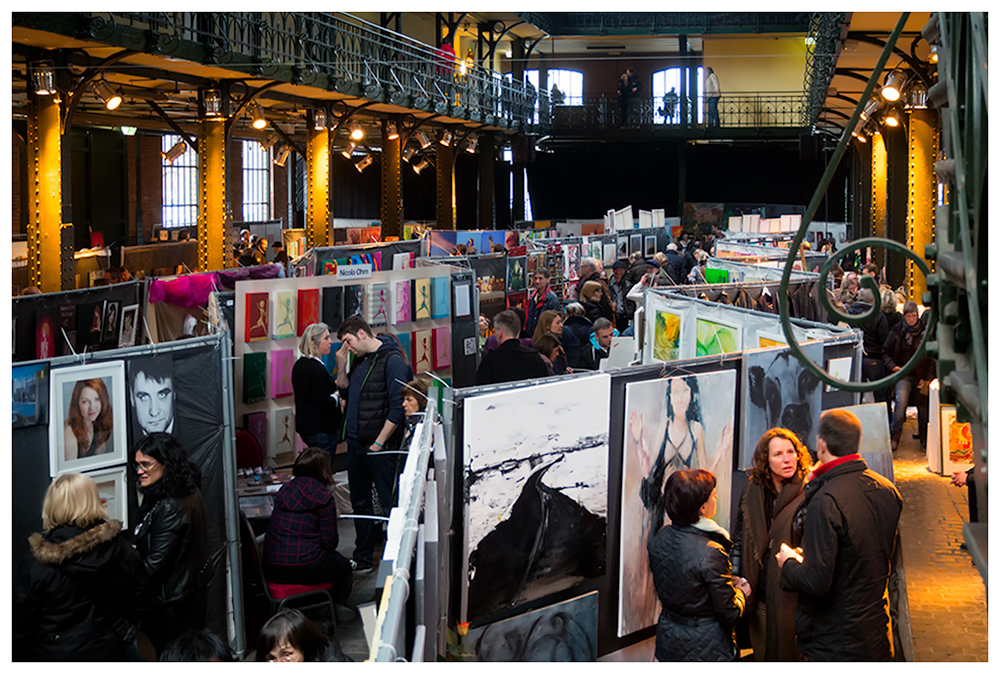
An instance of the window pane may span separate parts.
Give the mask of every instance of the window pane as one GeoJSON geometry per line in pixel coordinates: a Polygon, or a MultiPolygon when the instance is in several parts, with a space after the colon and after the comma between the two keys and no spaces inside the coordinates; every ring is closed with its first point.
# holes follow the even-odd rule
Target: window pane
{"type": "Polygon", "coordinates": [[[550,94],[554,84],[562,93],[564,97],[563,103],[567,105],[582,105],[584,92],[583,85],[583,73],[576,71],[560,69],[550,69],[548,72],[548,86],[550,94]]]}
{"type": "MultiPolygon", "coordinates": [[[[162,158],[162,227],[192,226],[197,224],[198,210],[197,177],[197,154],[189,147],[185,152],[177,157],[172,164],[162,158]]],[[[161,150],[165,153],[175,146],[182,138],[178,135],[169,134],[161,137],[161,150]]]]}
{"type": "Polygon", "coordinates": [[[263,221],[271,219],[270,170],[271,164],[268,150],[264,150],[257,141],[243,141],[242,145],[243,153],[243,194],[242,215],[244,221],[263,221]]]}

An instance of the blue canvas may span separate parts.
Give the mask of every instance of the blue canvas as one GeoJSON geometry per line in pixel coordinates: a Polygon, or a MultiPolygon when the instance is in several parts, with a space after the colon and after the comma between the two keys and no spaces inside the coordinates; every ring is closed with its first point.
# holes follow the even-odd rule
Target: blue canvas
{"type": "Polygon", "coordinates": [[[450,314],[450,277],[445,277],[436,277],[431,279],[432,293],[431,291],[432,300],[431,319],[447,318],[450,314]]]}

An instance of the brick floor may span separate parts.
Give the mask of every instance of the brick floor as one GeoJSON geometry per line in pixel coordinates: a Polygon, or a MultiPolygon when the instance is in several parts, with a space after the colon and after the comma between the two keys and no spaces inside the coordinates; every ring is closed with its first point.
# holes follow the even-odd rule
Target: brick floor
{"type": "Polygon", "coordinates": [[[896,484],[905,500],[900,525],[913,643],[913,659],[917,662],[988,662],[988,620],[985,585],[969,554],[960,548],[963,524],[968,521],[967,491],[950,485],[950,478],[929,472],[925,454],[912,435],[916,425],[909,419],[904,427],[902,441],[894,459],[896,484]]]}

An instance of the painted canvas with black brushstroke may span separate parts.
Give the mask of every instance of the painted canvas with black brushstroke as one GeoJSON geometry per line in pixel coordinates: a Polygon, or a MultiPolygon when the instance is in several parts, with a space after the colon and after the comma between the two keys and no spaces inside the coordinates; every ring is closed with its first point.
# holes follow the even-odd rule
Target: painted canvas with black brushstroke
{"type": "Polygon", "coordinates": [[[484,626],[471,629],[462,643],[471,651],[472,661],[485,662],[595,662],[597,657],[598,615],[598,592],[594,591],[587,594],[484,626]]]}
{"type": "Polygon", "coordinates": [[[588,377],[489,394],[464,400],[465,507],[468,590],[465,620],[480,620],[500,611],[558,592],[605,573],[607,522],[608,433],[610,409],[610,376],[596,375],[588,377]]]}
{"type": "MultiPolygon", "coordinates": [[[[817,378],[792,354],[789,348],[774,348],[746,352],[744,356],[743,395],[743,437],[738,465],[741,469],[749,465],[756,444],[765,431],[774,427],[782,427],[793,431],[813,453],[816,449],[816,436],[822,405],[822,389],[817,378]]],[[[813,363],[823,366],[823,347],[820,342],[802,344],[800,348],[813,363]]]]}

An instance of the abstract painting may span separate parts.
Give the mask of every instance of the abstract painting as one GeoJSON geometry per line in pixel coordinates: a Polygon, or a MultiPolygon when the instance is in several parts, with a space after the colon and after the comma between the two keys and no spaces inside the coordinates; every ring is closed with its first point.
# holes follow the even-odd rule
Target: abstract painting
{"type": "Polygon", "coordinates": [[[361,315],[364,306],[365,292],[365,285],[360,284],[350,285],[344,287],[344,318],[356,315],[361,315]]]}
{"type": "Polygon", "coordinates": [[[838,408],[855,414],[861,424],[862,430],[859,453],[871,469],[894,482],[893,456],[891,446],[891,438],[888,417],[884,403],[874,403],[838,408]]]}
{"type": "Polygon", "coordinates": [[[48,423],[48,414],[49,396],[48,392],[49,364],[44,363],[19,366],[12,366],[12,428],[22,428],[39,425],[44,425],[48,423]]]}
{"type": "Polygon", "coordinates": [[[394,325],[411,321],[411,300],[412,280],[403,280],[394,282],[393,286],[391,318],[394,325]]]}
{"type": "Polygon", "coordinates": [[[247,293],[246,298],[245,323],[245,342],[263,341],[268,339],[268,302],[269,292],[261,293],[247,293]]]}
{"type": "Polygon", "coordinates": [[[269,439],[268,432],[268,413],[263,411],[244,414],[244,429],[254,437],[260,447],[262,454],[266,456],[269,439]]]}
{"type": "Polygon", "coordinates": [[[319,321],[319,288],[298,289],[298,302],[296,311],[297,315],[297,335],[301,337],[306,327],[319,321]]]}
{"type": "Polygon", "coordinates": [[[599,608],[598,591],[587,594],[484,626],[471,629],[463,642],[472,653],[472,661],[483,662],[595,662],[597,658],[598,612],[599,608]]]}
{"type": "Polygon", "coordinates": [[[372,283],[368,290],[368,302],[366,306],[365,318],[371,327],[386,325],[388,322],[390,308],[389,295],[389,287],[388,283],[372,283]]]}
{"type": "Polygon", "coordinates": [[[432,310],[431,317],[435,319],[444,318],[450,316],[450,278],[449,276],[431,278],[432,286],[432,310]]]}
{"type": "Polygon", "coordinates": [[[280,349],[272,351],[270,355],[271,365],[271,398],[278,398],[290,396],[294,393],[291,379],[291,375],[295,360],[295,351],[291,349],[280,349]]]}
{"type": "Polygon", "coordinates": [[[704,319],[699,317],[696,321],[696,357],[734,352],[741,349],[741,326],[704,319]]]}
{"type": "MultiPolygon", "coordinates": [[[[743,414],[743,441],[738,464],[740,468],[748,466],[758,439],[770,428],[778,426],[792,430],[810,450],[815,451],[815,442],[822,405],[822,389],[817,378],[802,365],[787,347],[748,351],[743,358],[744,369],[743,386],[744,393],[743,414]]],[[[815,363],[823,363],[823,344],[816,342],[801,344],[802,352],[815,363]]]]}
{"type": "Polygon", "coordinates": [[[395,336],[399,341],[402,351],[408,361],[412,363],[412,358],[411,337],[410,333],[395,334],[395,336]]]}
{"type": "Polygon", "coordinates": [[[778,346],[784,346],[788,344],[785,338],[776,334],[771,334],[758,331],[757,334],[758,344],[758,348],[768,348],[778,346]]]}
{"type": "Polygon", "coordinates": [[[654,624],[659,616],[659,606],[648,565],[647,544],[663,524],[670,523],[659,498],[669,474],[679,470],[698,468],[709,470],[716,476],[719,500],[715,521],[728,530],[735,430],[735,396],[715,393],[735,391],[736,370],[726,370],[626,384],[621,510],[618,636],[623,636],[654,624]]]}
{"type": "Polygon", "coordinates": [[[412,333],[413,355],[413,369],[414,373],[418,374],[432,370],[432,355],[433,351],[431,346],[432,330],[420,330],[412,333]]]}
{"type": "Polygon", "coordinates": [[[434,370],[449,368],[451,365],[451,328],[447,326],[433,329],[433,335],[434,351],[433,368],[434,370]]]}
{"type": "Polygon", "coordinates": [[[416,321],[432,318],[431,279],[427,278],[414,280],[413,289],[413,320],[416,321]]]}
{"type": "Polygon", "coordinates": [[[282,339],[296,336],[297,327],[295,306],[296,294],[294,290],[282,290],[274,293],[273,322],[272,339],[282,339]]]}
{"type": "Polygon", "coordinates": [[[968,470],[974,463],[971,423],[965,422],[957,422],[956,409],[954,405],[940,405],[940,420],[942,451],[942,460],[943,474],[948,477],[954,472],[968,470]]]}
{"type": "Polygon", "coordinates": [[[652,358],[665,363],[681,359],[681,337],[682,319],[681,315],[656,309],[655,313],[652,358]]]}
{"type": "Polygon", "coordinates": [[[610,376],[599,374],[575,380],[527,387],[469,398],[463,402],[466,512],[466,553],[469,585],[465,620],[479,620],[497,612],[567,589],[605,572],[607,510],[608,434],[610,407],[610,376]],[[514,419],[529,419],[532,423],[510,423],[514,419]]]}
{"type": "Polygon", "coordinates": [[[243,356],[243,403],[251,404],[267,399],[267,352],[245,352],[243,356]]]}
{"type": "Polygon", "coordinates": [[[344,316],[344,294],[342,286],[329,286],[323,288],[322,307],[322,319],[327,325],[332,335],[335,335],[343,320],[344,316]]]}
{"type": "Polygon", "coordinates": [[[271,438],[268,448],[268,456],[273,457],[277,455],[291,452],[295,450],[296,437],[293,407],[274,409],[270,426],[271,438]]]}

